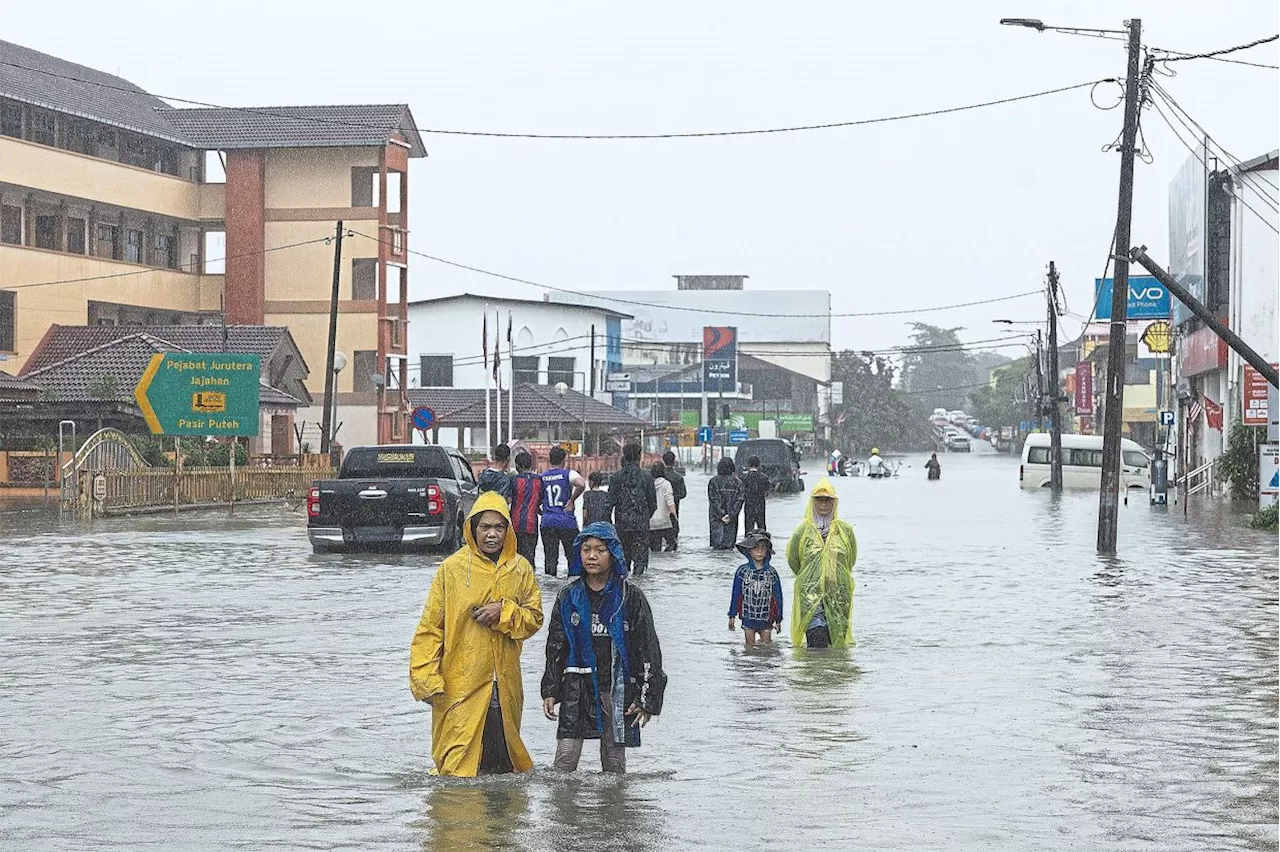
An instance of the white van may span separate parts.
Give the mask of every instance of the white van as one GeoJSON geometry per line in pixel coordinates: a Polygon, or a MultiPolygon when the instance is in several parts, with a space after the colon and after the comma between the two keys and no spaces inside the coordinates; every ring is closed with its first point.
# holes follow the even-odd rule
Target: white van
{"type": "MultiPolygon", "coordinates": [[[[1096,435],[1062,435],[1062,459],[1063,487],[1069,489],[1099,489],[1101,485],[1102,455],[1103,437],[1096,435]]],[[[1028,436],[1023,452],[1020,473],[1021,488],[1036,489],[1050,486],[1050,435],[1046,433],[1034,433],[1028,436]]],[[[1140,445],[1128,439],[1121,439],[1121,487],[1147,489],[1150,481],[1150,459],[1140,445]]]]}

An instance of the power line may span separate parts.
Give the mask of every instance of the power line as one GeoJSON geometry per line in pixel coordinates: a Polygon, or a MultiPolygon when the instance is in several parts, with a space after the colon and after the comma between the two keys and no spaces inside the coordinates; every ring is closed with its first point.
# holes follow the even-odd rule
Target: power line
{"type": "MultiPolygon", "coordinates": [[[[503,280],[570,295],[615,303],[654,308],[650,303],[607,296],[600,293],[589,293],[557,287],[461,263],[410,249],[405,249],[409,254],[449,266],[503,280]]],[[[885,311],[863,312],[831,312],[819,314],[776,314],[781,318],[858,318],[906,315],[992,304],[1040,294],[1039,289],[990,299],[947,305],[885,311]]],[[[728,316],[760,316],[756,312],[682,306],[662,305],[662,310],[668,310],[728,316]]],[[[390,240],[382,240],[355,230],[355,236],[390,245],[390,240]]]]}
{"type": "MultiPolygon", "coordinates": [[[[288,244],[265,249],[217,258],[208,259],[202,262],[181,264],[175,267],[154,267],[124,272],[70,279],[53,280],[38,282],[1,285],[0,289],[13,290],[114,279],[184,270],[202,263],[215,263],[267,254],[288,249],[331,241],[331,236],[288,244]]],[[[70,257],[86,257],[96,259],[94,255],[81,255],[67,252],[70,257]]]]}
{"type": "MultiPolygon", "coordinates": [[[[1248,49],[1280,39],[1280,33],[1244,44],[1212,51],[1194,54],[1157,48],[1151,48],[1156,52],[1170,54],[1167,58],[1159,60],[1164,63],[1200,59],[1218,59],[1224,55],[1248,49]]],[[[1274,68],[1279,66],[1263,65],[1256,63],[1248,63],[1238,60],[1221,60],[1236,62],[1240,64],[1250,64],[1259,65],[1259,67],[1274,68]]]]}
{"type": "MultiPolygon", "coordinates": [[[[424,134],[494,138],[562,140],[647,140],[762,135],[853,127],[935,116],[979,109],[1054,95],[1092,86],[1115,78],[1105,78],[1046,90],[953,107],[871,118],[817,124],[724,131],[624,134],[551,134],[457,130],[413,126],[415,133],[424,134]]],[[[231,107],[169,95],[152,94],[133,87],[113,85],[100,81],[55,72],[11,61],[0,61],[1,65],[92,86],[135,94],[145,94],[168,101],[202,107],[237,111],[263,116],[328,125],[383,129],[384,125],[303,115],[258,107],[231,107]]]]}

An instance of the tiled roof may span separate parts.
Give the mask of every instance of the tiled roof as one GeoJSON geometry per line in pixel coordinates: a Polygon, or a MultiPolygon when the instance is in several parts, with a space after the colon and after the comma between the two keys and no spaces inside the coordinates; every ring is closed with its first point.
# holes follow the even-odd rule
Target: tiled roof
{"type": "Polygon", "coordinates": [[[158,110],[168,109],[168,104],[126,80],[6,41],[0,41],[0,95],[30,104],[95,120],[111,125],[178,142],[184,141],[180,133],[159,114],[158,110]]]}
{"type": "MultiPolygon", "coordinates": [[[[193,352],[216,352],[224,350],[222,325],[152,326],[69,326],[53,325],[45,337],[28,359],[22,375],[28,375],[42,368],[111,342],[142,333],[172,344],[176,348],[193,352]]],[[[227,338],[225,350],[245,354],[255,354],[265,361],[274,354],[288,333],[284,327],[230,325],[226,327],[227,338]]]]}
{"type": "MultiPolygon", "coordinates": [[[[24,375],[24,379],[62,402],[89,402],[109,399],[132,404],[133,390],[155,353],[192,351],[145,333],[135,333],[86,350],[24,375]],[[115,381],[104,381],[109,376],[115,381]]],[[[295,397],[264,384],[260,387],[260,404],[296,406],[302,404],[295,397]]]]}
{"type": "Polygon", "coordinates": [[[174,129],[198,147],[213,149],[379,146],[386,144],[396,132],[401,133],[411,148],[411,156],[425,156],[426,152],[407,104],[385,105],[341,105],[232,108],[194,108],[165,110],[161,115],[174,129]]]}
{"type": "MultiPolygon", "coordinates": [[[[640,429],[647,425],[647,421],[570,389],[562,398],[552,386],[521,384],[515,388],[515,419],[517,423],[530,424],[564,423],[569,424],[586,422],[590,426],[640,429]]],[[[485,391],[481,389],[441,388],[417,388],[406,391],[412,406],[428,406],[433,410],[442,425],[481,424],[485,419],[485,391]]],[[[490,404],[496,412],[496,391],[490,390],[490,404]]],[[[504,410],[508,404],[508,395],[504,390],[502,402],[504,410]]],[[[504,420],[509,415],[503,410],[504,420]]]]}
{"type": "Polygon", "coordinates": [[[0,399],[24,399],[40,395],[40,390],[38,386],[15,377],[3,371],[0,371],[0,399]]]}

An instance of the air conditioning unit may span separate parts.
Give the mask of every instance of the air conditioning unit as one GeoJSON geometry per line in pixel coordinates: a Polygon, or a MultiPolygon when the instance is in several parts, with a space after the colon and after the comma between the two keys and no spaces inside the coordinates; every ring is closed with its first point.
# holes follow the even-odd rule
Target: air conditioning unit
{"type": "Polygon", "coordinates": [[[1186,401],[1193,399],[1194,395],[1188,378],[1180,378],[1177,383],[1176,388],[1176,395],[1179,400],[1186,401]]]}

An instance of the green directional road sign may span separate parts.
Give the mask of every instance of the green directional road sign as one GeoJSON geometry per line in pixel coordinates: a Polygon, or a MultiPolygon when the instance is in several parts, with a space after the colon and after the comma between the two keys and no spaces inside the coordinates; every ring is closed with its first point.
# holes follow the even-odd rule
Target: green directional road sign
{"type": "Polygon", "coordinates": [[[255,355],[219,353],[163,353],[153,355],[133,394],[151,431],[168,436],[257,436],[259,429],[260,358],[255,355]]]}

